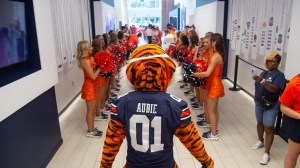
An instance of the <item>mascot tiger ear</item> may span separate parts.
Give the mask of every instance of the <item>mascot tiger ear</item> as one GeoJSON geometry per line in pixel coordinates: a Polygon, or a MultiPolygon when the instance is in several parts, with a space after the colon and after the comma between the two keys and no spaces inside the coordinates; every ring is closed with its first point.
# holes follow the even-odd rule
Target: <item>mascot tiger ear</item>
{"type": "Polygon", "coordinates": [[[121,89],[123,90],[130,91],[133,86],[133,90],[146,91],[152,92],[159,91],[166,91],[170,83],[176,83],[173,81],[178,81],[181,77],[179,70],[176,65],[174,61],[170,58],[160,46],[152,44],[147,44],[141,46],[137,48],[132,52],[129,60],[127,66],[122,68],[121,74],[127,76],[127,81],[125,81],[124,76],[121,76],[121,84],[122,82],[121,89]],[[172,81],[173,76],[177,76],[173,79],[172,81]],[[128,86],[128,80],[130,83],[128,86]]]}

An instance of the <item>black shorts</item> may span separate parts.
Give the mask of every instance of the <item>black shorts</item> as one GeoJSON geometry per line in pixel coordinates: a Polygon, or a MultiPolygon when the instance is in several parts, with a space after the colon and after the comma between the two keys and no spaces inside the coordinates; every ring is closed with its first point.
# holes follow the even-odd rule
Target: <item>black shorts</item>
{"type": "Polygon", "coordinates": [[[287,116],[288,122],[287,121],[288,126],[287,133],[289,138],[293,141],[299,144],[300,144],[300,135],[299,131],[300,125],[300,120],[295,119],[287,116]]]}

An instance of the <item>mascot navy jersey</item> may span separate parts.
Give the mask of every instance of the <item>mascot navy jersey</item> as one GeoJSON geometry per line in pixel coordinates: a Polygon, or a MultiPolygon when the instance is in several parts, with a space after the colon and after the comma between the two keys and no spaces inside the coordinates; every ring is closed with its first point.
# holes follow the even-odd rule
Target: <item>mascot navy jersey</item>
{"type": "Polygon", "coordinates": [[[127,166],[136,168],[143,167],[143,168],[150,167],[173,167],[175,163],[173,156],[173,136],[176,129],[182,124],[188,124],[191,120],[191,114],[186,102],[176,97],[164,92],[150,92],[134,91],[113,100],[111,112],[111,119],[119,121],[124,125],[125,129],[128,146],[127,157],[127,166]]]}

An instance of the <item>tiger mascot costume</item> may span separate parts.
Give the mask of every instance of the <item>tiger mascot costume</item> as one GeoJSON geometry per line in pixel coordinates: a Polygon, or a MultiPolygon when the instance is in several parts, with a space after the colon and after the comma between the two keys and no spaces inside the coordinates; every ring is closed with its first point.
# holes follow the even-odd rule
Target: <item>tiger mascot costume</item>
{"type": "Polygon", "coordinates": [[[122,95],[112,101],[111,115],[111,119],[108,126],[105,139],[100,167],[103,168],[111,168],[117,154],[123,141],[126,136],[127,142],[127,155],[125,168],[178,168],[173,156],[173,135],[177,136],[194,157],[200,162],[204,168],[210,168],[214,167],[214,162],[206,152],[201,138],[191,119],[191,113],[186,102],[172,95],[165,93],[176,69],[176,66],[172,60],[165,52],[162,48],[157,45],[152,44],[148,44],[136,48],[132,53],[126,68],[126,76],[129,81],[134,87],[134,91],[122,95]]]}

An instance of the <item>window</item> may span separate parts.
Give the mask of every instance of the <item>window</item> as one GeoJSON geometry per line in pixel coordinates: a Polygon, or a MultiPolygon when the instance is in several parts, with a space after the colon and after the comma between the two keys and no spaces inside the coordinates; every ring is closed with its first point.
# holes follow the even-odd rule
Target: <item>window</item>
{"type": "Polygon", "coordinates": [[[161,0],[127,0],[127,4],[128,8],[161,8],[160,5],[161,0]]]}

